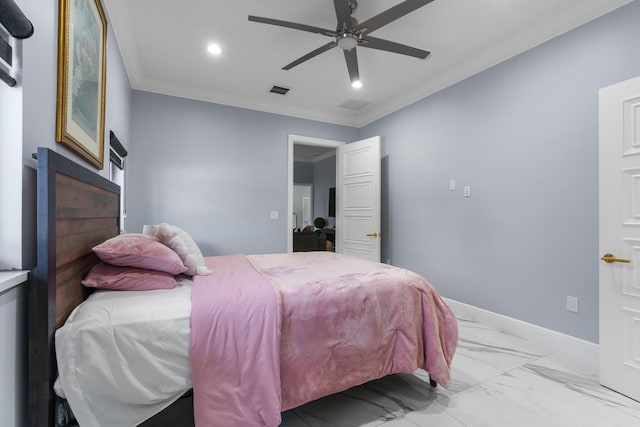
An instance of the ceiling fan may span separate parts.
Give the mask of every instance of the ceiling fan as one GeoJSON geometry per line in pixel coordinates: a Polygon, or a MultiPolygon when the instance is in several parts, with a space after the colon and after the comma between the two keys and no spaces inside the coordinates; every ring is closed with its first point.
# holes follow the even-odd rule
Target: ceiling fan
{"type": "Polygon", "coordinates": [[[430,52],[398,43],[369,36],[370,33],[423,6],[434,0],[406,0],[360,24],[352,15],[357,7],[357,0],[333,0],[337,19],[337,26],[335,30],[326,29],[313,26],[274,19],[249,15],[249,21],[275,25],[315,33],[336,39],[316,49],[288,64],[281,69],[288,70],[312,58],[337,46],[343,50],[346,63],[351,82],[354,87],[360,87],[360,82],[358,64],[355,47],[364,47],[401,54],[423,59],[430,55],[430,52]]]}

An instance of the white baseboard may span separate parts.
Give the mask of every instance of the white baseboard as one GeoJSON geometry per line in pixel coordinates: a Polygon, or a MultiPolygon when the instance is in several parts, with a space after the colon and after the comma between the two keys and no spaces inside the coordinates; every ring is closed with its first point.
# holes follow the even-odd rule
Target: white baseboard
{"type": "Polygon", "coordinates": [[[443,298],[457,316],[480,322],[503,332],[543,345],[552,349],[553,353],[547,357],[569,367],[576,371],[594,378],[598,378],[599,350],[599,345],[588,341],[545,328],[467,304],[446,298],[443,298]]]}

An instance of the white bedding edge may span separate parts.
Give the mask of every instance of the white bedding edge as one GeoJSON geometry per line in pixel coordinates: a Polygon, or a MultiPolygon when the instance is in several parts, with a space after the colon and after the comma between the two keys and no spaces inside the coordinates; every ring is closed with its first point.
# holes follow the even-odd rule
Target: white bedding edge
{"type": "Polygon", "coordinates": [[[191,281],[185,280],[176,288],[169,290],[139,291],[97,291],[75,309],[62,328],[57,330],[55,338],[59,377],[56,383],[62,397],[67,399],[78,422],[84,427],[103,427],[137,425],[167,407],[191,388],[191,378],[189,352],[190,339],[191,281]]]}

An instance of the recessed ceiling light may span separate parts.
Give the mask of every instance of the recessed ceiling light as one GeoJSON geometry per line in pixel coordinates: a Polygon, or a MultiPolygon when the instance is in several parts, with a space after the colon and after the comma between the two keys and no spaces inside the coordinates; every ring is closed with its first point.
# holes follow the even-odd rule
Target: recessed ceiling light
{"type": "Polygon", "coordinates": [[[352,82],[352,87],[357,89],[362,87],[362,82],[360,80],[356,80],[352,82]]]}
{"type": "Polygon", "coordinates": [[[213,55],[217,55],[221,54],[221,47],[216,44],[211,44],[207,47],[207,51],[211,54],[213,55]]]}

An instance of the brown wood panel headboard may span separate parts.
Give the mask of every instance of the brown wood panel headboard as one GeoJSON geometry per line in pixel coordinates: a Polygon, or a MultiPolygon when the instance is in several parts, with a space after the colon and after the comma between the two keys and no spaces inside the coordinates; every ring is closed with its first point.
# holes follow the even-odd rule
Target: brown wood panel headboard
{"type": "Polygon", "coordinates": [[[57,373],[54,344],[55,330],[62,325],[74,308],[86,298],[89,292],[80,284],[83,277],[98,260],[91,250],[93,246],[119,233],[120,187],[110,181],[47,148],[37,148],[37,264],[31,276],[28,291],[28,334],[29,359],[28,380],[28,426],[33,427],[50,427],[55,425],[55,403],[53,385],[57,373]]]}

